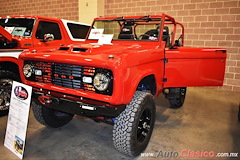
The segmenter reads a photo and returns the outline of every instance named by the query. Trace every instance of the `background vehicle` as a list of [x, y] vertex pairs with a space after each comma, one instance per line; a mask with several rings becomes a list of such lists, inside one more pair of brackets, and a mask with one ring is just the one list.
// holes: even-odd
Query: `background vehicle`
[[[84, 44], [73, 44], [60, 47], [58, 51], [46, 51], [39, 49], [36, 54], [31, 50], [23, 53], [20, 57], [21, 61], [20, 65], [23, 70], [21, 74], [23, 82], [34, 87], [34, 100], [32, 107], [35, 118], [41, 123], [47, 126], [56, 127], [61, 127], [67, 123], [72, 119], [74, 114], [82, 115], [90, 117], [100, 117], [112, 120], [114, 124], [113, 131], [113, 141], [116, 149], [125, 154], [132, 156], [136, 156], [144, 151], [150, 139], [154, 127], [155, 117], [155, 108], [154, 97], [164, 92], [169, 101], [172, 108], [178, 108], [182, 106], [185, 98], [186, 91], [186, 87], [191, 86], [219, 86], [223, 84], [226, 56], [226, 50], [223, 48], [196, 48], [184, 47], [184, 28], [182, 24], [175, 21], [173, 17], [163, 14], [162, 15], [144, 16], [95, 18], [92, 27]], [[48, 54], [48, 59], [44, 58]], [[56, 55], [63, 55], [60, 57]]]
[[52, 48], [54, 47], [59, 48], [59, 46], [64, 45], [75, 42], [80, 42], [84, 41], [87, 33], [90, 26], [89, 25], [71, 21], [54, 18], [43, 17], [37, 16], [8, 16], [4, 17], [0, 17], [0, 116], [7, 115], [10, 103], [10, 95], [12, 83], [12, 80], [20, 81], [19, 71], [18, 64], [18, 57], [24, 49], [35, 48], [33, 49], [42, 48]]

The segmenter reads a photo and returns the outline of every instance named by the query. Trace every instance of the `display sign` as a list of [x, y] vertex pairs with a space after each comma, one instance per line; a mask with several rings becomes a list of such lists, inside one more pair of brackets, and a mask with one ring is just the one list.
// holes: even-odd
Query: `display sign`
[[27, 128], [31, 99], [32, 91], [32, 87], [18, 82], [13, 81], [11, 96], [10, 103], [10, 108], [8, 118], [7, 126], [4, 145], [6, 147], [20, 158], [22, 159], [25, 145], [26, 136]]
[[9, 32], [11, 34], [13, 32], [14, 28], [15, 27], [5, 27], [5, 30]]
[[113, 34], [101, 34], [103, 35], [99, 38], [98, 43], [101, 44], [113, 44], [111, 43], [113, 36]]
[[103, 33], [104, 29], [91, 29], [88, 39], [94, 39], [98, 40], [100, 37], [101, 39], [101, 37]]

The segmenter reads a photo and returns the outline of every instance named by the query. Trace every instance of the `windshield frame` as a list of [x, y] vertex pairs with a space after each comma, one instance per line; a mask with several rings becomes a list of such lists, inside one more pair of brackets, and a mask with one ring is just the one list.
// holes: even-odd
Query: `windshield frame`
[[[89, 39], [91, 32], [92, 29], [96, 29], [97, 28], [96, 25], [97, 22], [112, 22], [116, 21], [119, 25], [119, 29], [118, 33], [113, 33], [119, 35], [121, 31], [126, 23], [132, 23], [131, 27], [132, 27], [134, 37], [137, 37], [136, 30], [139, 25], [158, 25], [158, 29], [159, 33], [161, 33], [160, 31], [162, 23], [162, 17], [160, 16], [153, 17], [147, 16], [139, 16], [135, 18], [113, 17], [114, 18], [111, 18], [95, 19], [90, 29], [86, 38], [86, 40], [99, 40], [97, 39]], [[160, 40], [161, 34], [158, 34], [156, 40], [152, 40], [148, 39], [144, 40], [141, 40], [137, 38], [131, 39], [112, 39], [112, 41], [123, 41], [132, 42], [136, 41], [147, 42], [157, 42]], [[156, 26], [155, 29], [157, 28]], [[142, 35], [145, 33], [141, 34]]]
[[[12, 27], [11, 25], [8, 26], [8, 24], [7, 26], [8, 22], [11, 18], [11, 20], [16, 19], [24, 19], [33, 20], [33, 23], [31, 25], [31, 30], [29, 35], [25, 35], [24, 36], [25, 32], [24, 30], [23, 36], [21, 36], [13, 35], [13, 29], [12, 32], [10, 34], [13, 36], [21, 37], [25, 37], [28, 38], [32, 36], [33, 34], [34, 28], [37, 18], [27, 17], [3, 17], [5, 18], [0, 18], [0, 22], [2, 20], [6, 21], [4, 22], [6, 25], [1, 25], [1, 22], [0, 25], [1, 26], [6, 29], [5, 27], [7, 27], [11, 26]], [[17, 26], [20, 28], [23, 26]], [[15, 25], [14, 28], [16, 27]], [[26, 28], [27, 30], [27, 27]]]

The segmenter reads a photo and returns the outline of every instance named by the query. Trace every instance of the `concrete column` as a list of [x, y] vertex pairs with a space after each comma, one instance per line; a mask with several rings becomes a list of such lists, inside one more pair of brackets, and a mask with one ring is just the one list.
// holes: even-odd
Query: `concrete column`
[[104, 8], [105, 0], [79, 0], [79, 21], [83, 23], [91, 24], [94, 18], [101, 16], [104, 16]]

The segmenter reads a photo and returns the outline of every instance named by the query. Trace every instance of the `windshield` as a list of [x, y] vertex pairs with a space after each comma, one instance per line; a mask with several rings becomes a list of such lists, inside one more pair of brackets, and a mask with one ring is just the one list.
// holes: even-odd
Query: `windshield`
[[35, 19], [29, 18], [8, 18], [4, 19], [0, 19], [0, 25], [11, 34], [14, 36], [27, 37], [31, 36], [34, 23]]
[[92, 28], [88, 37], [89, 40], [98, 40], [102, 39], [103, 36], [105, 40], [105, 41], [110, 40], [132, 41], [158, 41], [159, 37], [159, 27], [161, 24], [161, 18], [149, 18], [146, 16], [141, 18], [135, 19], [125, 19], [121, 17], [114, 19], [100, 20], [96, 20], [94, 23], [94, 29]]

